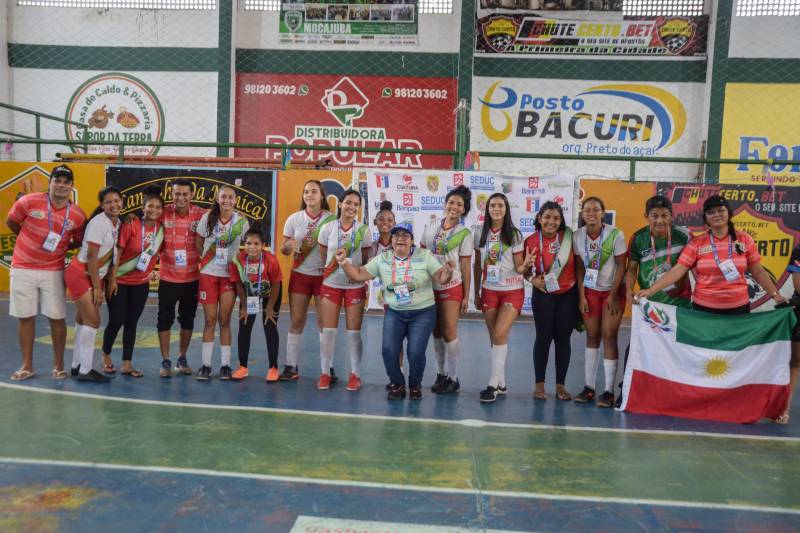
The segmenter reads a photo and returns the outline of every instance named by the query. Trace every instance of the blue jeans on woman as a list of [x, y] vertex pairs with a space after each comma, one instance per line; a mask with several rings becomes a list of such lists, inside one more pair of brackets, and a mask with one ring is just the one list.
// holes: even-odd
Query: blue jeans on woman
[[386, 371], [392, 385], [405, 385], [405, 380], [399, 364], [398, 355], [404, 338], [408, 340], [406, 356], [410, 369], [408, 383], [409, 387], [417, 387], [421, 385], [426, 363], [426, 352], [428, 341], [432, 333], [436, 318], [435, 305], [419, 310], [397, 310], [390, 308], [385, 311], [383, 328], [382, 355]]

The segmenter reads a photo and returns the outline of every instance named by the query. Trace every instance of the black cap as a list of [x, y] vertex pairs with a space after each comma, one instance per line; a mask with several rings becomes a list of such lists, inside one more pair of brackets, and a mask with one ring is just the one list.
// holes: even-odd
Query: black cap
[[50, 180], [51, 180], [57, 177], [65, 177], [69, 179], [69, 181], [74, 181], [74, 177], [73, 172], [68, 166], [64, 165], [59, 165], [54, 168], [51, 172], [50, 176]]
[[718, 207], [726, 207], [730, 212], [730, 205], [728, 201], [724, 198], [718, 195], [713, 195], [705, 200], [703, 207], [703, 212], [707, 212], [711, 209]]

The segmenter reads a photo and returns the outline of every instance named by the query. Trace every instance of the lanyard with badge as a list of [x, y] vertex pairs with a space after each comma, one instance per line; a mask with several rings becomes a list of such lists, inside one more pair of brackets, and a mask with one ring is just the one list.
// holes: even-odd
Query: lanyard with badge
[[504, 250], [503, 243], [499, 234], [497, 242], [498, 250], [496, 255], [495, 264], [489, 264], [490, 252], [489, 254], [490, 243], [487, 238], [487, 242], [485, 250], [486, 260], [486, 284], [493, 285], [498, 285], [501, 281], [501, 269], [500, 264]]
[[49, 230], [46, 238], [42, 245], [43, 249], [49, 252], [54, 252], [63, 238], [68, 224], [71, 205], [71, 202], [67, 201], [66, 211], [60, 234], [53, 231], [52, 210], [52, 203], [48, 197], [48, 224]]
[[[262, 282], [263, 253], [259, 255], [259, 261], [257, 269], [257, 283], [255, 287], [255, 291], [256, 295], [248, 294], [246, 303], [247, 313], [249, 315], [257, 315], [261, 310], [261, 296], [260, 298]], [[249, 255], [247, 255], [245, 259], [245, 275], [248, 285], [252, 290], [252, 282], [250, 280], [250, 274]]]
[[[666, 260], [660, 265], [658, 265], [655, 239], [651, 230], [650, 233], [651, 250], [653, 261], [653, 270], [656, 282], [671, 269], [671, 232], [669, 228], [667, 230], [667, 237]], [[676, 288], [675, 287], [674, 283], [661, 290], [666, 291]]]
[[[181, 268], [185, 268], [188, 266], [187, 251], [185, 247], [181, 249], [175, 249], [175, 266]], [[174, 246], [177, 241], [177, 209], [173, 217], [173, 238], [172, 240]], [[191, 225], [191, 208], [188, 215], [189, 221], [187, 228], [186, 237], [184, 241], [184, 247], [187, 244], [189, 236], [188, 225]]]
[[[396, 300], [398, 306], [405, 306], [411, 303], [412, 297], [411, 291], [408, 284], [413, 280], [411, 263], [414, 250], [413, 246], [405, 259], [401, 259], [394, 255], [393, 256], [391, 271], [391, 278], [393, 290]], [[402, 282], [398, 284], [398, 271], [402, 272]]]
[[221, 241], [216, 237], [217, 233], [216, 229], [220, 228], [219, 234], [223, 233], [225, 224], [217, 223], [217, 228], [215, 227], [216, 248], [214, 264], [218, 266], [227, 266], [228, 263], [229, 249], [232, 239], [233, 227], [235, 218], [233, 215], [229, 221], [230, 225], [228, 229], [228, 236], [225, 242], [226, 246], [221, 246]]
[[714, 240], [713, 234], [709, 232], [710, 242], [715, 262], [717, 266], [727, 281], [731, 282], [739, 280], [741, 276], [733, 260], [733, 242], [732, 237], [728, 234], [728, 258], [724, 261], [720, 261], [719, 255]]
[[[351, 247], [348, 254], [347, 258], [352, 258], [354, 251], [355, 247], [356, 233], [356, 226], [354, 221], [351, 227], [352, 233], [350, 236], [350, 241]], [[337, 249], [344, 248], [344, 244], [342, 238], [342, 231], [341, 222], [339, 222], [337, 226]], [[342, 268], [340, 265], [339, 267], [340, 271]], [[345, 235], [345, 239], [347, 238]]]
[[[539, 270], [541, 274], [544, 274], [545, 288], [548, 293], [557, 292], [560, 288], [557, 272], [560, 272], [561, 265], [557, 250], [554, 255], [553, 262], [549, 271], [545, 273], [543, 257], [544, 245], [542, 232], [539, 230]], [[562, 243], [559, 239], [559, 250]]]
[[450, 230], [445, 231], [444, 228], [445, 218], [443, 218], [438, 229], [434, 238], [434, 253], [438, 255], [443, 256], [447, 254], [447, 242], [450, 235], [454, 230], [457, 225], [456, 223]]
[[140, 271], [144, 272], [146, 271], [153, 256], [154, 252], [151, 245], [155, 242], [158, 231], [158, 224], [156, 223], [154, 228], [153, 235], [150, 245], [146, 251], [145, 246], [145, 226], [144, 219], [141, 219], [141, 252], [135, 268]]
[[601, 265], [603, 238], [605, 226], [602, 224], [600, 234], [597, 241], [598, 245], [597, 255], [594, 258], [590, 259], [589, 254], [589, 238], [588, 229], [587, 229], [584, 242], [584, 263], [586, 267], [584, 279], [584, 287], [593, 289], [597, 286], [597, 282]]

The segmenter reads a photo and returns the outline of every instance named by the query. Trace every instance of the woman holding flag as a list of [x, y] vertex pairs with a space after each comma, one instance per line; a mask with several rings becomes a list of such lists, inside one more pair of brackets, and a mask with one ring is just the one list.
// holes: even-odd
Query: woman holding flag
[[280, 249], [282, 255], [293, 256], [293, 264], [289, 282], [290, 326], [287, 338], [287, 360], [283, 371], [279, 377], [280, 381], [293, 381], [299, 379], [298, 364], [300, 343], [306, 322], [309, 304], [312, 296], [314, 297], [321, 343], [320, 306], [321, 301], [320, 292], [323, 270], [323, 257], [319, 251], [318, 239], [321, 229], [327, 224], [336, 220], [336, 216], [330, 212], [326, 194], [322, 183], [317, 180], [309, 180], [304, 185], [299, 211], [289, 216], [286, 221], [283, 233], [284, 239]]
[[570, 335], [578, 321], [578, 297], [575, 274], [575, 261], [572, 245], [573, 232], [566, 224], [562, 208], [557, 202], [549, 201], [543, 204], [535, 220], [535, 232], [524, 241], [525, 259], [516, 271], [524, 275], [533, 286], [533, 310], [536, 333], [533, 350], [535, 380], [534, 399], [546, 400], [545, 377], [551, 343], [555, 343], [556, 397], [567, 402], [573, 398], [564, 386], [571, 355]]
[[360, 330], [364, 312], [364, 303], [366, 296], [366, 287], [363, 282], [351, 281], [338, 262], [336, 256], [338, 250], [343, 250], [347, 261], [356, 267], [366, 264], [369, 258], [372, 242], [372, 234], [368, 227], [357, 220], [362, 203], [361, 195], [353, 189], [347, 189], [339, 202], [339, 215], [336, 221], [325, 225], [319, 233], [318, 241], [322, 257], [326, 258], [321, 290], [320, 318], [322, 329], [322, 334], [320, 350], [321, 374], [317, 384], [318, 389], [325, 390], [330, 388], [334, 375], [332, 371], [333, 354], [341, 306], [345, 307], [346, 331], [351, 366], [351, 370], [346, 389], [352, 392], [361, 389], [360, 368], [363, 348]]
[[474, 262], [475, 304], [477, 308], [481, 309], [490, 335], [491, 349], [491, 373], [487, 388], [480, 392], [480, 401], [484, 403], [494, 402], [498, 395], [505, 395], [507, 390], [505, 375], [509, 331], [521, 312], [524, 300], [523, 276], [517, 272], [523, 261], [523, 241], [521, 233], [514, 225], [511, 218], [511, 210], [507, 197], [501, 193], [494, 193], [489, 198], [486, 205], [482, 230], [475, 233], [474, 240], [475, 258]]
[[221, 366], [219, 376], [220, 380], [230, 380], [232, 376], [231, 361], [231, 330], [230, 321], [236, 297], [229, 275], [229, 263], [239, 251], [243, 235], [249, 230], [249, 224], [246, 218], [234, 210], [237, 200], [235, 189], [228, 185], [223, 185], [219, 190], [215, 201], [210, 211], [201, 217], [196, 231], [195, 246], [200, 257], [199, 301], [203, 306], [205, 317], [202, 348], [202, 365], [196, 376], [199, 381], [208, 381], [212, 374], [211, 363], [215, 337], [215, 328], [219, 323], [221, 358]]
[[608, 408], [614, 406], [614, 392], [618, 358], [617, 337], [626, 302], [624, 280], [627, 250], [624, 234], [619, 229], [604, 223], [605, 208], [602, 200], [596, 197], [583, 199], [581, 217], [584, 225], [578, 229], [573, 237], [573, 247], [576, 258], [576, 277], [579, 299], [579, 307], [586, 329], [585, 370], [585, 387], [575, 398], [576, 403], [588, 403], [595, 399], [596, 374], [599, 364], [599, 347], [602, 339], [604, 347], [604, 362], [605, 390], [597, 400], [597, 407]]
[[458, 337], [457, 326], [460, 314], [467, 312], [469, 303], [470, 275], [470, 259], [472, 255], [474, 243], [470, 230], [461, 223], [462, 218], [468, 214], [471, 206], [471, 191], [466, 187], [461, 185], [447, 193], [445, 198], [444, 215], [441, 220], [434, 220], [425, 227], [420, 243], [421, 247], [430, 250], [439, 262], [443, 264], [450, 262], [459, 266], [446, 284], [439, 284], [434, 280], [433, 287], [436, 300], [436, 321], [433, 331], [433, 341], [437, 364], [437, 378], [430, 390], [435, 393], [448, 394], [458, 391], [460, 387], [457, 371], [458, 363], [461, 353]]
[[150, 186], [143, 189], [143, 217], [125, 222], [121, 228], [117, 246], [119, 259], [112, 267], [109, 281], [106, 287], [106, 300], [108, 308], [109, 321], [103, 335], [103, 369], [114, 371], [110, 355], [119, 330], [124, 324], [122, 366], [120, 374], [138, 378], [143, 376], [142, 372], [132, 366], [132, 358], [136, 337], [138, 321], [144, 309], [149, 293], [149, 283], [156, 261], [156, 257], [162, 250], [164, 239], [164, 227], [159, 222], [164, 206], [160, 187]]

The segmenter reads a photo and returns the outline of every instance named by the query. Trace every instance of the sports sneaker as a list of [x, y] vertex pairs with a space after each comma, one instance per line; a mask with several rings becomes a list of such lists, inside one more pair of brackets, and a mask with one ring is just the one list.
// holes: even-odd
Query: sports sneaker
[[100, 383], [103, 382], [108, 382], [112, 379], [102, 374], [96, 370], [92, 368], [87, 374], [82, 374], [80, 372], [76, 380], [80, 381]]
[[460, 384], [458, 380], [459, 379], [453, 380], [449, 377], [447, 377], [447, 380], [440, 390], [440, 394], [452, 394], [456, 392], [460, 389]]
[[267, 375], [265, 379], [266, 382], [275, 382], [279, 381], [280, 376], [277, 367], [270, 367], [268, 371]]
[[436, 394], [440, 393], [442, 388], [445, 384], [447, 380], [447, 376], [443, 374], [437, 373], [436, 379], [434, 383], [431, 387], [431, 392], [436, 393]]
[[177, 360], [177, 369], [180, 374], [185, 375], [191, 375], [192, 371], [188, 364], [187, 358], [184, 356], [180, 356]]
[[74, 367], [70, 369], [70, 374], [72, 377], [76, 377], [79, 375], [80, 371], [80, 365], [76, 366], [78, 367]]
[[611, 408], [614, 404], [614, 394], [609, 391], [605, 391], [598, 397], [596, 403], [597, 407], [604, 408]]
[[506, 395], [507, 393], [507, 388], [505, 385], [499, 386], [501, 385], [498, 385], [497, 390], [497, 395]]
[[362, 382], [359, 376], [354, 373], [351, 373], [348, 382], [346, 386], [346, 390], [351, 391], [357, 391], [362, 387]]
[[229, 365], [225, 365], [220, 368], [219, 375], [219, 379], [222, 380], [231, 380], [232, 376], [232, 370], [230, 366]]
[[595, 390], [587, 386], [585, 386], [581, 392], [574, 398], [574, 402], [579, 403], [589, 403], [593, 401], [596, 394]]
[[249, 376], [249, 372], [247, 367], [240, 365], [234, 373], [232, 374], [231, 379], [236, 380], [243, 380]]
[[480, 402], [485, 403], [491, 403], [496, 401], [498, 393], [498, 389], [491, 386], [487, 386], [487, 388], [480, 392], [479, 399], [480, 397]]
[[622, 394], [620, 394], [616, 399], [614, 405], [614, 406], [616, 409], [620, 409], [622, 404]]
[[200, 381], [207, 381], [211, 378], [212, 370], [210, 366], [202, 365], [198, 371], [196, 375], [196, 379]]
[[279, 379], [281, 381], [295, 381], [299, 379], [298, 367], [289, 365], [286, 365], [282, 373], [280, 374]]
[[332, 381], [332, 376], [328, 374], [321, 374], [319, 379], [317, 383], [317, 388], [320, 390], [327, 390], [330, 388]]
[[387, 400], [400, 400], [404, 399], [406, 394], [406, 390], [405, 385], [391, 385], [387, 394]]
[[160, 377], [165, 378], [170, 378], [172, 375], [172, 364], [170, 359], [162, 359], [161, 366], [159, 373]]
[[417, 385], [419, 386], [414, 386], [410, 387], [409, 392], [409, 399], [412, 400], [417, 400], [417, 401], [422, 399], [422, 395], [421, 386]]
[[338, 378], [335, 373], [333, 367], [331, 367], [330, 370], [330, 380], [331, 384], [335, 384], [339, 382]]

